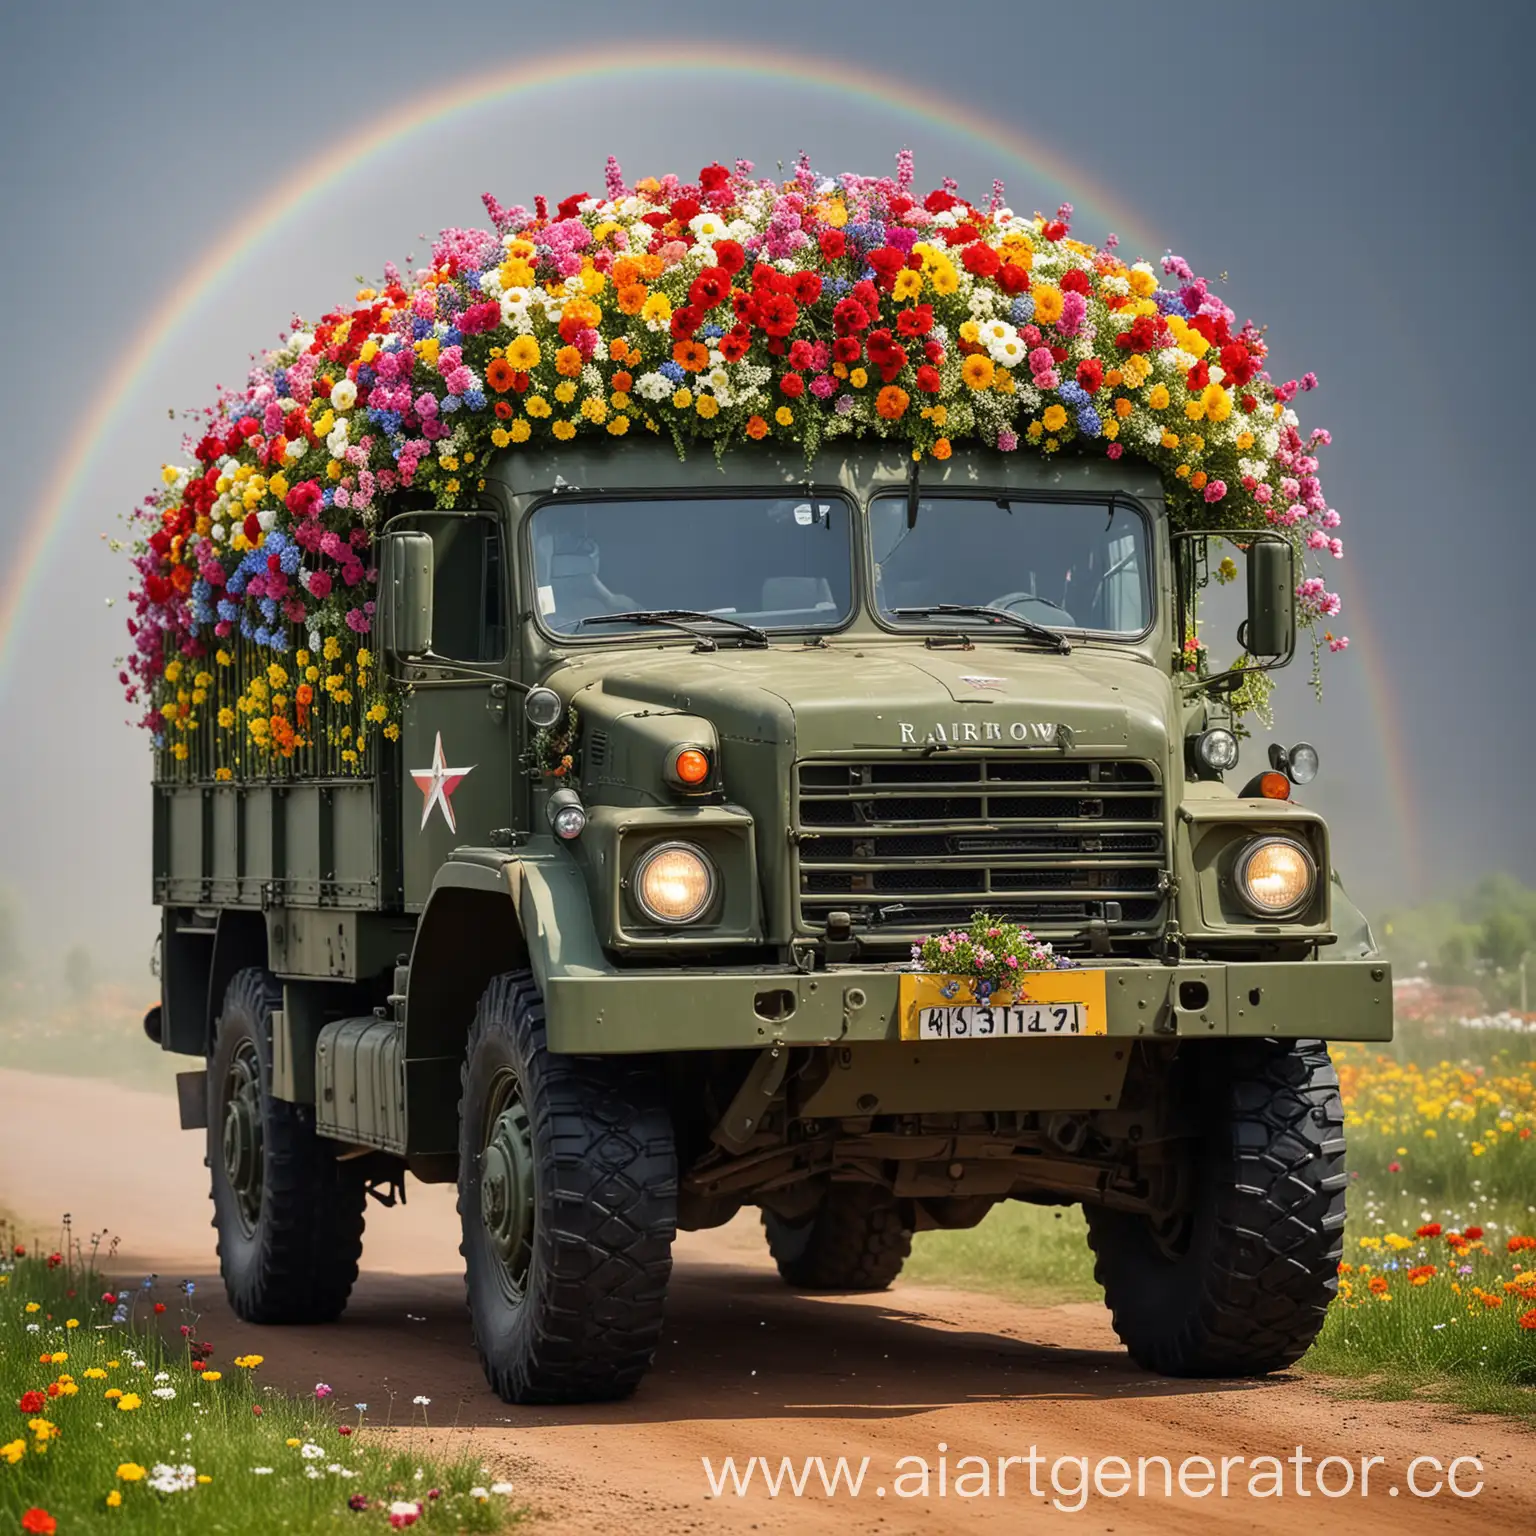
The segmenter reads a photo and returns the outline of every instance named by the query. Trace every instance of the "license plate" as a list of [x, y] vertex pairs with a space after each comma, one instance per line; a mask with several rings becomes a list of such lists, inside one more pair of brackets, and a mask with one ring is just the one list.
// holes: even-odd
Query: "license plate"
[[977, 997], [974, 980], [964, 977], [905, 973], [900, 977], [900, 1033], [903, 1040], [941, 1040], [1068, 1037], [1094, 1036], [1108, 1033], [1104, 971], [1074, 970], [1034, 973], [1011, 991], [994, 992], [984, 1003]]

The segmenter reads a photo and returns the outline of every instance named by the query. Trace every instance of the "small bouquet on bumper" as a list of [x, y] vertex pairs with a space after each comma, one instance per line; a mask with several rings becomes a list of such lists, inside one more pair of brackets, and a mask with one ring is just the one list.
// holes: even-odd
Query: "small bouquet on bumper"
[[966, 978], [972, 982], [977, 1000], [986, 1003], [994, 992], [1012, 993], [1020, 977], [1028, 973], [1072, 968], [1074, 961], [1068, 956], [1055, 953], [1051, 944], [1040, 940], [1029, 930], [983, 911], [975, 913], [968, 928], [933, 934], [912, 946], [913, 971], [925, 974]]

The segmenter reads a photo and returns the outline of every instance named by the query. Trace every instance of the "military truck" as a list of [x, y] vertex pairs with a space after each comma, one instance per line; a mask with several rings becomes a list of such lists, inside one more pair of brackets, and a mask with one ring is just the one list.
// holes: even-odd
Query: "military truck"
[[[161, 1001], [145, 1022], [154, 1041], [207, 1064], [180, 1077], [182, 1125], [206, 1129], [221, 1266], [235, 1312], [256, 1323], [312, 1322], [340, 1315], [359, 1269], [366, 1200], [401, 1198], [407, 1179], [457, 1183], [469, 1311], [488, 1382], [508, 1402], [592, 1401], [632, 1391], [658, 1348], [675, 1232], [719, 1226], [755, 1205], [779, 1273], [791, 1287], [879, 1290], [899, 1273], [915, 1232], [974, 1226], [1001, 1200], [1082, 1206], [1114, 1326], [1139, 1363], [1169, 1375], [1238, 1376], [1288, 1365], [1310, 1344], [1333, 1292], [1344, 1216], [1343, 1112], [1324, 1039], [1385, 1040], [1391, 1033], [1391, 976], [1332, 872], [1328, 826], [1293, 793], [1318, 767], [1305, 743], [1249, 764], [1226, 699], [1245, 674], [1289, 660], [1295, 644], [1293, 551], [1282, 537], [1173, 531], [1157, 471], [1127, 459], [1028, 456], [960, 446], [941, 464], [873, 439], [812, 457], [743, 448], [683, 460], [664, 443], [578, 444], [498, 456], [474, 499], [445, 512], [398, 497], [379, 524], [378, 650], [400, 697], [400, 732], [361, 778], [316, 766], [228, 780], [166, 767], [154, 787], [154, 897], [163, 909]], [[913, 970], [912, 945], [981, 911], [1024, 925], [1077, 964], [1031, 978], [1008, 1005]], [[1194, 678], [1182, 663], [1217, 546], [1246, 557], [1245, 672]]]

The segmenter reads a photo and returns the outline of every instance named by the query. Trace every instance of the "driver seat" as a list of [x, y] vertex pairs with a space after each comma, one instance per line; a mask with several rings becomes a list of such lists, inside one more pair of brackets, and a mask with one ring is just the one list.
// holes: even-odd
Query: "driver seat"
[[600, 553], [596, 542], [584, 536], [568, 536], [558, 537], [551, 558], [548, 584], [554, 600], [554, 615], [560, 628], [571, 627], [580, 620], [601, 614], [634, 609], [637, 605], [631, 597], [612, 591], [599, 578]]

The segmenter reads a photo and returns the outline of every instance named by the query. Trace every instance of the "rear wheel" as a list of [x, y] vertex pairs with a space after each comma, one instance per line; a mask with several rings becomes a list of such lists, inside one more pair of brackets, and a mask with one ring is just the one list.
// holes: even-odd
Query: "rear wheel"
[[508, 1403], [582, 1402], [623, 1397], [633, 1390], [651, 1363], [660, 1335], [676, 1225], [677, 1171], [672, 1129], [657, 1076], [649, 1067], [621, 1058], [555, 1056], [546, 1047], [543, 1001], [529, 972], [495, 978], [483, 995], [469, 1041], [463, 1075], [459, 1192], [467, 1293], [477, 1351], [491, 1387]]
[[208, 1071], [208, 1155], [221, 1270], [232, 1309], [243, 1320], [256, 1323], [309, 1323], [335, 1320], [343, 1310], [358, 1272], [366, 1197], [363, 1182], [336, 1160], [332, 1144], [314, 1134], [312, 1108], [275, 1099], [271, 1093], [271, 1017], [281, 1002], [281, 987], [267, 971], [251, 967], [235, 974], [226, 990]]
[[1193, 1156], [1189, 1209], [1158, 1224], [1141, 1215], [1087, 1207], [1089, 1238], [1116, 1331], [1138, 1364], [1167, 1376], [1224, 1377], [1262, 1374], [1291, 1365], [1312, 1344], [1336, 1290], [1345, 1211], [1343, 1112], [1336, 1073], [1322, 1041], [1258, 1041], [1201, 1050], [1196, 1066], [1192, 1111], [1210, 1122]]
[[765, 1209], [762, 1217], [770, 1251], [785, 1282], [797, 1288], [858, 1291], [886, 1290], [897, 1276], [911, 1250], [912, 1228], [899, 1200], [887, 1190], [874, 1184], [833, 1183], [815, 1212], [802, 1222], [790, 1223]]

